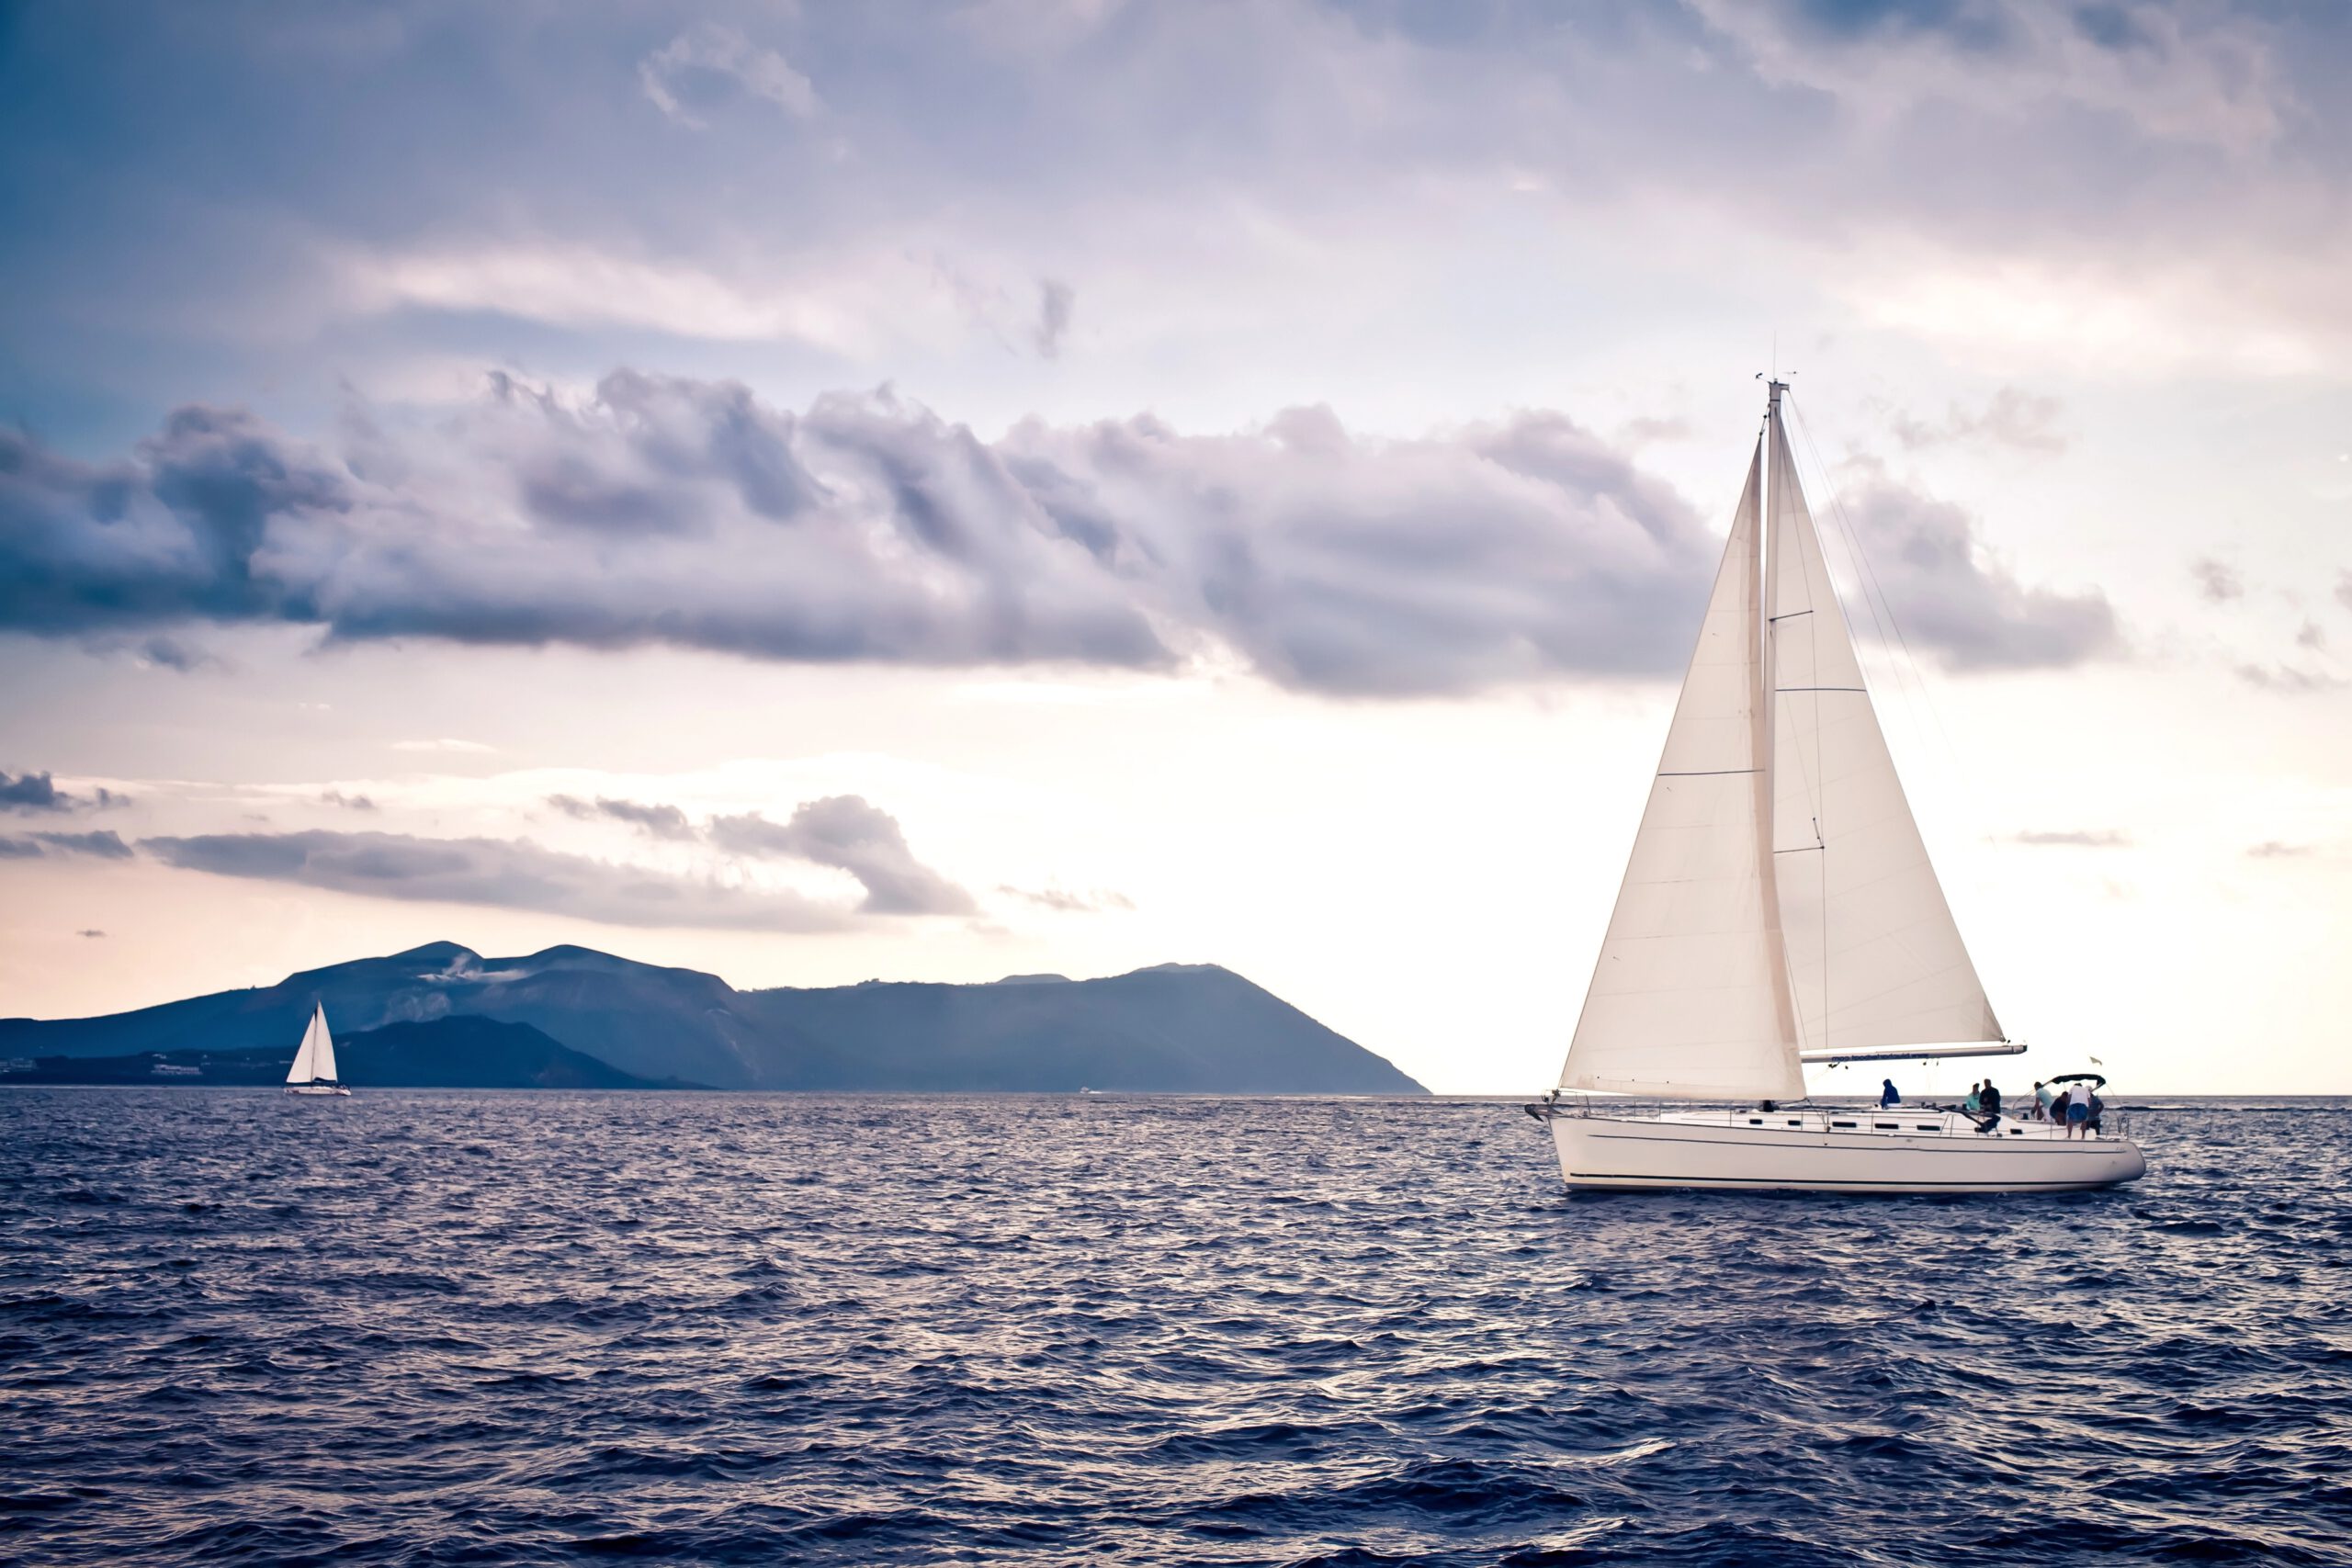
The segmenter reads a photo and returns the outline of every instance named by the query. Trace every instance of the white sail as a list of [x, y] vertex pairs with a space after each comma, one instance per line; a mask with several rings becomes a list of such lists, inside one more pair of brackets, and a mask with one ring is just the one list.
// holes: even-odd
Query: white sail
[[1804, 1092], [1781, 943], [1769, 840], [1769, 745], [1761, 634], [1760, 442], [1745, 488], [1590, 987], [1562, 1073], [1561, 1087], [1684, 1099], [1796, 1097]]
[[312, 1027], [315, 1032], [316, 1043], [313, 1063], [313, 1077], [317, 1080], [335, 1081], [339, 1079], [334, 1043], [322, 1004], [316, 1009]]
[[1849, 629], [1791, 458], [1775, 392], [1770, 422], [1772, 481], [1766, 611], [1775, 697], [1773, 856], [1792, 992], [1804, 1048], [1815, 1050], [1997, 1040], [2003, 1037], [1933, 870], [1869, 697]]
[[331, 1040], [321, 1005], [314, 1007], [313, 1016], [307, 1028], [286, 1080], [288, 1085], [306, 1084], [322, 1078], [332, 1079], [336, 1076]]

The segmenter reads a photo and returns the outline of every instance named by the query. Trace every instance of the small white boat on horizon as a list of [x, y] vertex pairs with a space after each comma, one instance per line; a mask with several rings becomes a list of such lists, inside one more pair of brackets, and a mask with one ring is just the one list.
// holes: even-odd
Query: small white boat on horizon
[[[1765, 422], [1559, 1085], [1532, 1112], [1547, 1124], [1570, 1189], [1707, 1189], [1886, 1193], [2052, 1191], [2103, 1187], [2144, 1175], [2143, 1154], [2121, 1131], [1951, 1111], [1805, 1105], [1804, 1065], [2020, 1054], [2001, 1029], [1967, 952], [1896, 774], [1790, 454], [1781, 411], [1785, 384], [1770, 380]], [[1640, 1109], [1640, 1100], [1698, 1102], [1719, 1108]]]
[[337, 1069], [333, 1041], [321, 1004], [314, 1004], [314, 1012], [287, 1077], [285, 1092], [291, 1095], [349, 1097], [352, 1090], [337, 1082]]

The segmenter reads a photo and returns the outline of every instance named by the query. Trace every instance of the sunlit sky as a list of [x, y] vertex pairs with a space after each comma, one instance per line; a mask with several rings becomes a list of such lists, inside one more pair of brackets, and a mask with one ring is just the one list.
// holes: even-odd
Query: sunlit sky
[[2086, 1061], [2142, 1090], [2352, 1093], [2352, 10], [2335, 6], [1815, 0], [1624, 5], [1016, 3], [67, 6], [0, 11], [0, 1015], [105, 1013], [445, 938], [503, 955], [570, 942], [765, 987], [1225, 964], [1447, 1092], [1529, 1090], [1557, 1076], [1762, 408], [1759, 370], [1793, 381], [1800, 464], [1848, 578], [1892, 609], [1865, 658], [1922, 826], [2026, 1078]]

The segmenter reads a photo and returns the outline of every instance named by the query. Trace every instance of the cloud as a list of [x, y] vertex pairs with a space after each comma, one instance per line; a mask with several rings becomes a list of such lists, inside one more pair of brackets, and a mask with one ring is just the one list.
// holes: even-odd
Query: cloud
[[2276, 840], [2267, 840], [2249, 847], [2245, 852], [2248, 858], [2264, 859], [2306, 858], [2315, 853], [2312, 846], [2288, 843]]
[[184, 673], [217, 665], [220, 661], [210, 654], [168, 637], [154, 637], [144, 639], [138, 646], [137, 656], [150, 665]]
[[2221, 603], [2241, 599], [2245, 592], [2243, 580], [2234, 569], [2216, 559], [2205, 558], [2193, 562], [2190, 570], [2198, 584], [2199, 592], [2208, 602]]
[[2298, 647], [2308, 650], [2324, 651], [2327, 642], [2325, 631], [2317, 623], [2306, 620], [2297, 633], [2296, 641]]
[[896, 819], [857, 795], [826, 797], [800, 805], [786, 823], [771, 822], [758, 813], [714, 818], [707, 828], [707, 841], [728, 853], [749, 857], [792, 857], [848, 872], [865, 888], [864, 913], [897, 915], [964, 915], [977, 913], [977, 904], [969, 893], [915, 859]]
[[1050, 360], [1058, 357], [1061, 344], [1070, 323], [1075, 297], [1074, 289], [1066, 283], [1048, 278], [1040, 281], [1040, 305], [1038, 318], [1032, 334], [1032, 341], [1040, 357]]
[[2020, 844], [2041, 847], [2120, 848], [2131, 846], [2133, 841], [2128, 833], [2115, 829], [2073, 829], [2069, 830], [2024, 830], [2014, 835], [2015, 841]]
[[1871, 123], [1884, 125], [1942, 104], [1998, 119], [2028, 121], [2062, 108], [2114, 118], [2148, 139], [2252, 153], [2280, 136], [2289, 103], [2258, 25], [2223, 6], [2164, 6], [2126, 3], [2050, 6], [2039, 0], [1928, 0], [1925, 3], [1857, 4], [1844, 0], [1692, 0], [1711, 24], [1746, 47], [1760, 76], [1820, 92]]
[[1003, 885], [998, 891], [1056, 913], [1094, 913], [1109, 911], [1132, 911], [1136, 906], [1128, 897], [1114, 891], [1099, 889], [1085, 893], [1073, 892], [1057, 887], [1032, 890]]
[[1904, 446], [1914, 449], [1952, 443], [1987, 443], [2018, 450], [2054, 454], [2064, 451], [2068, 442], [2057, 426], [2062, 405], [2057, 398], [2029, 393], [2013, 387], [1999, 388], [1982, 411], [1971, 412], [1953, 401], [1940, 422], [1931, 423], [1902, 412], [1894, 417], [1892, 431]]
[[135, 852], [115, 831], [103, 830], [84, 833], [41, 832], [0, 838], [0, 858], [39, 858], [51, 852], [109, 860], [131, 859]]
[[322, 793], [319, 798], [322, 805], [330, 805], [355, 811], [373, 812], [379, 809], [371, 798], [364, 795], [346, 795], [340, 791], [331, 789]]
[[168, 865], [218, 875], [265, 880], [371, 897], [505, 908], [621, 926], [809, 932], [842, 931], [854, 922], [851, 912], [786, 891], [676, 874], [550, 851], [526, 840], [422, 838], [393, 833], [311, 830], [288, 833], [243, 833], [147, 839], [140, 846]]
[[2340, 574], [2335, 591], [2335, 596], [2339, 604], [2348, 609], [2352, 609], [2352, 570], [2346, 570]]
[[85, 939], [104, 939], [107, 934], [105, 931], [95, 929], [81, 929], [74, 934]]
[[547, 804], [575, 818], [594, 820], [601, 818], [627, 823], [657, 839], [687, 840], [695, 835], [683, 810], [673, 806], [642, 804], [627, 800], [601, 797], [592, 802], [563, 795], [546, 796]]
[[703, 115], [711, 112], [729, 95], [742, 93], [770, 102], [797, 118], [814, 118], [821, 107], [810, 81], [776, 51], [753, 45], [737, 29], [705, 22], [682, 33], [640, 62], [638, 76], [647, 96], [673, 121], [700, 130], [709, 126]]
[[2259, 689], [2289, 694], [2307, 694], [2336, 690], [2347, 683], [2343, 677], [2324, 671], [2277, 664], [2267, 666], [2248, 662], [2237, 665], [2234, 671], [2241, 681]]
[[86, 798], [55, 788], [51, 773], [28, 772], [13, 776], [0, 770], [0, 812], [41, 813], [63, 813], [85, 809], [108, 809], [130, 805], [130, 797], [99, 786]]
[[1967, 513], [1878, 476], [1852, 498], [1851, 522], [1861, 541], [1873, 587], [1890, 603], [1905, 640], [1928, 647], [1956, 670], [2067, 666], [2121, 651], [2122, 639], [2111, 605], [2096, 588], [2072, 592], [2026, 586], [1978, 539]]
[[440, 752], [471, 754], [492, 754], [498, 748], [488, 744], [460, 739], [440, 738], [399, 740], [391, 743], [391, 750], [407, 752]]
[[35, 813], [70, 810], [77, 804], [72, 796], [57, 790], [49, 773], [27, 773], [14, 777], [0, 770], [0, 811]]
[[[659, 643], [787, 661], [1173, 670], [1195, 660], [1240, 664], [1282, 687], [1348, 696], [1442, 695], [1570, 674], [1656, 676], [1679, 668], [1721, 542], [1675, 491], [1563, 414], [1537, 411], [1402, 441], [1357, 438], [1324, 407], [1291, 408], [1254, 431], [1187, 436], [1150, 415], [1071, 426], [1027, 420], [993, 444], [889, 391], [825, 394], [802, 413], [768, 408], [740, 385], [622, 371], [575, 401], [498, 376], [488, 396], [451, 419], [398, 435], [372, 430], [345, 457], [321, 453], [232, 410], [182, 409], [125, 461], [92, 466], [59, 457], [21, 434], [0, 433], [0, 628], [71, 637], [209, 621], [312, 625], [338, 641], [424, 637], [467, 644], [623, 649]], [[2114, 617], [2102, 596], [2028, 588], [1986, 555], [1961, 511], [1882, 482], [1861, 499], [1860, 525], [1911, 638], [1960, 668], [2071, 663], [2116, 648]], [[478, 741], [398, 741], [402, 750], [490, 751]]]

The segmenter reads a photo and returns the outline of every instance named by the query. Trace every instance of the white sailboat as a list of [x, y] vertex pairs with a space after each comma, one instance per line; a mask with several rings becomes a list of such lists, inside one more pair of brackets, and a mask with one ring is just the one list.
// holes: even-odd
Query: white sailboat
[[286, 1080], [286, 1094], [348, 1097], [351, 1091], [337, 1080], [337, 1070], [333, 1040], [321, 1004], [314, 1004], [314, 1011]]
[[[1902, 1108], [1851, 1110], [1804, 1106], [1804, 1064], [2014, 1054], [1976, 976], [1894, 771], [1790, 454], [1781, 412], [1784, 383], [1770, 381], [1766, 419], [1559, 1087], [1534, 1112], [1548, 1124], [1569, 1187], [1902, 1192], [2061, 1190], [2105, 1186], [2144, 1175], [2144, 1157], [2132, 1139], [2041, 1122]], [[1736, 1109], [1636, 1111], [1624, 1099], [1744, 1104]]]

